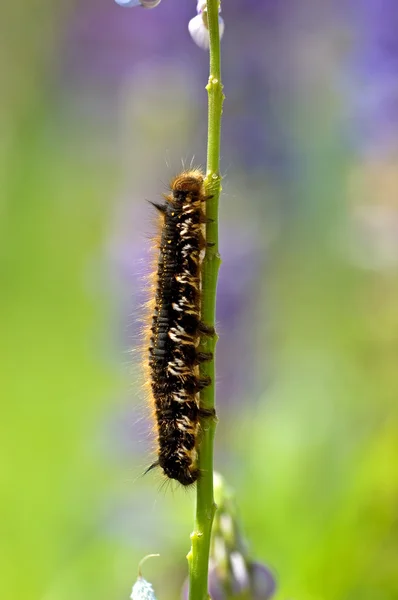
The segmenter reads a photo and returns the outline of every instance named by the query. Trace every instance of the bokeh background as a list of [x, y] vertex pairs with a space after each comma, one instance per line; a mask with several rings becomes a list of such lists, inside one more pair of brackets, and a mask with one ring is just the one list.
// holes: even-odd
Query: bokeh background
[[[222, 46], [225, 93], [222, 144], [221, 248], [223, 261], [218, 294], [218, 425], [215, 464], [234, 488], [253, 557], [271, 566], [278, 583], [277, 600], [395, 600], [398, 596], [398, 168], [398, 5], [396, 0], [224, 0], [223, 11], [226, 29]], [[195, 494], [176, 488], [161, 489], [160, 474], [141, 475], [150, 461], [153, 443], [137, 353], [153, 217], [146, 199], [157, 200], [181, 165], [205, 161], [207, 55], [190, 40], [186, 24], [195, 14], [196, 0], [165, 0], [154, 10], [120, 8], [111, 0], [1, 2], [0, 35], [0, 237], [1, 259], [0, 329], [1, 399], [0, 440], [0, 597], [9, 600], [121, 600], [129, 597], [140, 557], [158, 551], [162, 557], [146, 564], [144, 575], [154, 583], [159, 600], [178, 598], [185, 576]]]

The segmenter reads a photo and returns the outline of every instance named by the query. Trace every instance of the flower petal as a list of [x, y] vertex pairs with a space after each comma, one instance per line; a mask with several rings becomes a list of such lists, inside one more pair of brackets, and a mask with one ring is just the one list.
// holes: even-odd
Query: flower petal
[[253, 600], [268, 600], [275, 593], [276, 585], [275, 579], [268, 567], [258, 562], [253, 562], [250, 566], [250, 575]]
[[224, 32], [225, 26], [223, 18], [220, 15], [219, 17], [219, 34], [220, 40], [222, 39]]
[[[197, 5], [197, 11], [198, 13], [202, 13], [207, 7], [207, 0], [198, 0]], [[219, 14], [221, 11], [221, 3], [219, 3]]]
[[115, 2], [119, 5], [123, 7], [132, 7], [141, 6], [141, 2], [138, 0], [115, 0]]
[[198, 14], [198, 15], [190, 20], [188, 25], [188, 29], [191, 36], [195, 43], [200, 47], [204, 49], [209, 49], [209, 33], [207, 29], [203, 20], [202, 14]]
[[155, 594], [152, 585], [147, 581], [141, 577], [139, 577], [133, 587], [132, 590], [131, 597], [130, 595], [131, 600], [156, 600]]
[[[209, 32], [205, 24], [202, 14], [198, 14], [198, 15], [189, 21], [188, 28], [191, 36], [197, 45], [203, 49], [209, 49]], [[220, 40], [224, 32], [224, 28], [225, 28], [223, 19], [219, 16], [219, 28]]]
[[153, 8], [157, 6], [161, 1], [162, 0], [115, 0], [115, 2], [119, 5], [123, 7], [134, 7], [141, 6], [145, 8]]
[[239, 595], [245, 592], [249, 587], [249, 574], [247, 570], [244, 558], [239, 552], [235, 551], [230, 553], [230, 559], [232, 578], [232, 589], [234, 594]]

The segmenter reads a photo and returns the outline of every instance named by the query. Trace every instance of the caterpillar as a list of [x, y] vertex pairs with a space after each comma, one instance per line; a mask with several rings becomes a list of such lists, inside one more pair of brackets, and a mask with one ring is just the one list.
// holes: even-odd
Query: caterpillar
[[165, 203], [152, 203], [159, 213], [162, 225], [158, 247], [158, 257], [149, 347], [148, 368], [157, 431], [158, 459], [147, 470], [160, 466], [167, 477], [187, 486], [195, 483], [200, 474], [198, 466], [198, 446], [200, 434], [200, 417], [215, 416], [215, 412], [200, 408], [199, 392], [210, 383], [210, 378], [199, 376], [199, 364], [212, 359], [212, 354], [201, 352], [199, 348], [201, 336], [214, 334], [214, 329], [201, 322], [201, 264], [207, 244], [204, 233], [205, 225], [208, 220], [205, 214], [205, 202], [212, 197], [205, 195], [203, 173], [199, 170], [190, 170], [179, 174], [171, 183], [171, 194], [164, 195]]

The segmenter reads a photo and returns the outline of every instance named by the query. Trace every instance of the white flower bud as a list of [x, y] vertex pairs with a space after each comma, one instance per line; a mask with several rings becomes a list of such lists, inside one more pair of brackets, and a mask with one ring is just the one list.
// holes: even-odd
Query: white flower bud
[[241, 593], [248, 589], [250, 585], [249, 575], [244, 558], [238, 551], [233, 551], [235, 552], [231, 552], [230, 557], [231, 570], [237, 586], [238, 588], [238, 593]]
[[[189, 21], [188, 28], [191, 36], [194, 41], [197, 45], [203, 49], [209, 49], [209, 32], [207, 26], [207, 15], [205, 21], [203, 13], [201, 13]], [[224, 23], [223, 19], [219, 16], [219, 34], [221, 39], [224, 32]]]
[[145, 8], [153, 8], [157, 6], [160, 2], [162, 0], [115, 0], [115, 2], [119, 5], [123, 7], [134, 7], [141, 6]]
[[152, 585], [147, 581], [141, 577], [138, 578], [132, 589], [131, 597], [130, 595], [131, 600], [156, 600], [156, 598]]
[[130, 597], [131, 600], [156, 600], [155, 592], [151, 584], [142, 577], [141, 568], [142, 564], [149, 558], [154, 557], [158, 557], [160, 554], [151, 554], [146, 556], [140, 561], [138, 569], [138, 575], [137, 580], [133, 586], [132, 591]]
[[197, 5], [197, 13], [199, 13], [204, 12], [202, 11], [206, 9], [206, 0], [198, 0]]
[[[207, 0], [198, 0], [197, 5], [197, 13], [200, 13], [207, 9]], [[221, 5], [219, 2], [219, 14], [221, 11]]]

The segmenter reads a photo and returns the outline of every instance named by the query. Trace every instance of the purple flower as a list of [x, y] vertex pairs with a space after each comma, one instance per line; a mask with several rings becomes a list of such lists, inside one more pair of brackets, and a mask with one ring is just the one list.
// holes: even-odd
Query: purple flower
[[398, 61], [398, 3], [394, 0], [366, 0], [359, 3], [354, 3], [353, 18], [356, 32], [353, 64], [349, 77], [352, 87], [352, 91], [355, 135], [363, 152], [384, 150], [397, 145], [398, 129], [398, 85], [397, 81]]
[[[240, 561], [236, 561], [235, 568], [232, 569], [233, 575], [230, 580], [224, 581], [220, 576], [216, 566], [210, 565], [208, 582], [209, 588], [209, 593], [212, 600], [227, 600], [235, 598], [240, 598], [242, 594], [246, 593], [251, 600], [268, 600], [273, 596], [276, 586], [274, 577], [268, 567], [258, 562], [252, 562], [247, 565], [244, 564], [243, 556]], [[188, 600], [189, 588], [189, 583], [187, 578], [182, 589], [181, 600]]]
[[253, 562], [250, 566], [250, 580], [253, 600], [265, 600], [272, 597], [275, 592], [276, 586], [275, 579], [270, 570], [264, 565], [258, 562]]

